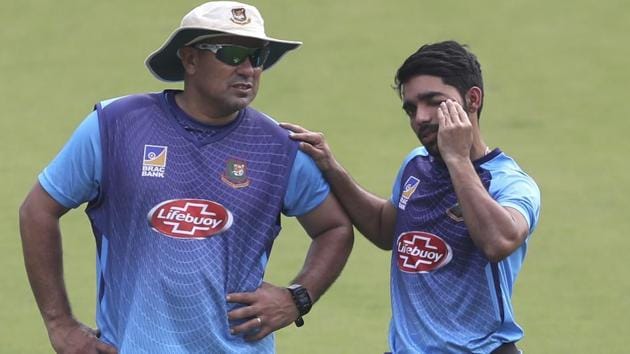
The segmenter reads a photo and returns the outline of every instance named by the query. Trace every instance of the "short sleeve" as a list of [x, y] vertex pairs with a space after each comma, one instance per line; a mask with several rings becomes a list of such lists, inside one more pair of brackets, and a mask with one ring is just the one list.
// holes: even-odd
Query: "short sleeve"
[[516, 168], [509, 168], [492, 172], [492, 181], [489, 189], [489, 193], [501, 206], [514, 208], [519, 211], [525, 218], [528, 223], [530, 234], [534, 231], [538, 223], [540, 212], [541, 200], [540, 191], [534, 180], [516, 166]]
[[321, 204], [326, 198], [330, 192], [330, 188], [312, 158], [301, 151], [298, 150], [289, 178], [288, 187], [284, 199], [283, 213], [288, 216], [298, 216], [306, 214]]
[[74, 208], [97, 197], [99, 190], [102, 171], [102, 162], [98, 116], [98, 112], [94, 111], [85, 118], [59, 153], [38, 176], [39, 183], [48, 194], [59, 203], [68, 208]]

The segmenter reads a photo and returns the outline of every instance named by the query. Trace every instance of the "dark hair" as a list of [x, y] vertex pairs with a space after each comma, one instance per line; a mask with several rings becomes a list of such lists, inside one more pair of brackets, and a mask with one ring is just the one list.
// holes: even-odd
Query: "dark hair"
[[[402, 97], [402, 86], [410, 79], [419, 75], [428, 75], [440, 77], [445, 84], [455, 87], [463, 98], [471, 87], [476, 86], [483, 90], [483, 82], [480, 64], [475, 55], [468, 50], [466, 45], [463, 45], [455, 41], [445, 41], [443, 42], [423, 45], [413, 54], [407, 58], [397, 71], [395, 79], [395, 87], [400, 97]], [[482, 100], [478, 113], [480, 116], [483, 103], [483, 95]]]

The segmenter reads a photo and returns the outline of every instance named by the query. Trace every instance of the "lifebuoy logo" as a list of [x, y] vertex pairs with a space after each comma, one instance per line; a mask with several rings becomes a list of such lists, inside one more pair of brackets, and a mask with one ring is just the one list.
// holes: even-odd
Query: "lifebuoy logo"
[[416, 231], [402, 233], [398, 238], [397, 243], [398, 258], [397, 262], [399, 269], [404, 272], [413, 273], [425, 273], [430, 272], [442, 267], [450, 262], [452, 258], [452, 251], [450, 246], [441, 238], [435, 235], [426, 232]]
[[212, 201], [200, 199], [175, 199], [162, 202], [153, 207], [148, 214], [148, 221], [152, 228], [156, 231], [170, 237], [185, 239], [204, 239], [213, 236], [230, 228], [233, 221], [233, 217], [230, 211], [222, 205]]

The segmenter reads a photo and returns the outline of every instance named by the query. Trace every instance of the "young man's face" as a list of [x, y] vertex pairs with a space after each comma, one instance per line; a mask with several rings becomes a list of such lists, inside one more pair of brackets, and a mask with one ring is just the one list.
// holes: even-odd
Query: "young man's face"
[[[185, 49], [192, 51], [193, 64], [187, 66], [186, 89], [192, 92], [204, 102], [213, 107], [217, 116], [225, 116], [242, 109], [249, 105], [255, 99], [258, 89], [262, 66], [254, 67], [249, 58], [237, 65], [231, 65], [220, 61], [212, 51], [200, 49], [194, 47]], [[235, 45], [252, 48], [262, 47], [264, 43], [260, 40], [249, 38], [233, 36], [224, 36], [207, 39], [203, 43]]]
[[403, 101], [403, 109], [409, 117], [411, 127], [423, 145], [432, 156], [440, 157], [437, 141], [438, 124], [437, 111], [441, 102], [450, 99], [460, 103], [465, 110], [467, 109], [464, 101], [456, 88], [452, 86], [444, 84], [440, 77], [425, 75], [419, 75], [411, 78], [402, 85]]

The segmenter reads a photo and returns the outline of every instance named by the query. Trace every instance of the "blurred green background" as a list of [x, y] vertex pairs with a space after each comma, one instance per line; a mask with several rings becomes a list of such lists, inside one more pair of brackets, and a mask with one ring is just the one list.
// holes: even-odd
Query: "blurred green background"
[[[628, 353], [627, 336], [630, 331], [630, 277], [625, 269], [630, 242], [628, 155], [630, 150], [628, 88], [630, 77], [630, 4], [626, 1], [453, 1], [267, 0], [250, 2], [262, 11], [270, 35], [280, 38], [301, 40], [306, 44], [263, 75], [262, 87], [254, 106], [283, 121], [291, 121], [325, 133], [338, 158], [364, 187], [384, 197], [389, 195], [392, 182], [403, 156], [418, 143], [409, 129], [392, 86], [394, 73], [403, 60], [422, 43], [453, 39], [469, 44], [480, 60], [485, 75], [486, 97], [481, 123], [486, 142], [511, 154], [540, 185], [543, 197], [542, 218], [530, 244], [529, 253], [512, 297], [516, 315], [526, 334], [520, 345], [526, 353]], [[163, 43], [185, 13], [201, 2], [184, 0], [164, 2], [142, 0], [79, 1], [3, 0], [0, 6], [0, 109], [1, 159], [0, 234], [0, 353], [45, 353], [52, 352], [24, 272], [17, 223], [17, 209], [39, 173], [98, 100], [127, 94], [179, 86], [157, 82], [142, 65], [146, 56]], [[304, 328], [290, 327], [277, 332], [277, 353], [381, 353], [386, 350], [389, 315], [389, 253], [378, 251], [358, 234], [355, 249], [342, 276], [307, 317]], [[81, 207], [63, 219], [66, 282], [76, 315], [88, 323], [94, 324], [94, 243]], [[309, 241], [294, 220], [285, 219], [283, 231], [274, 248], [266, 279], [279, 284], [287, 283], [300, 267]]]

